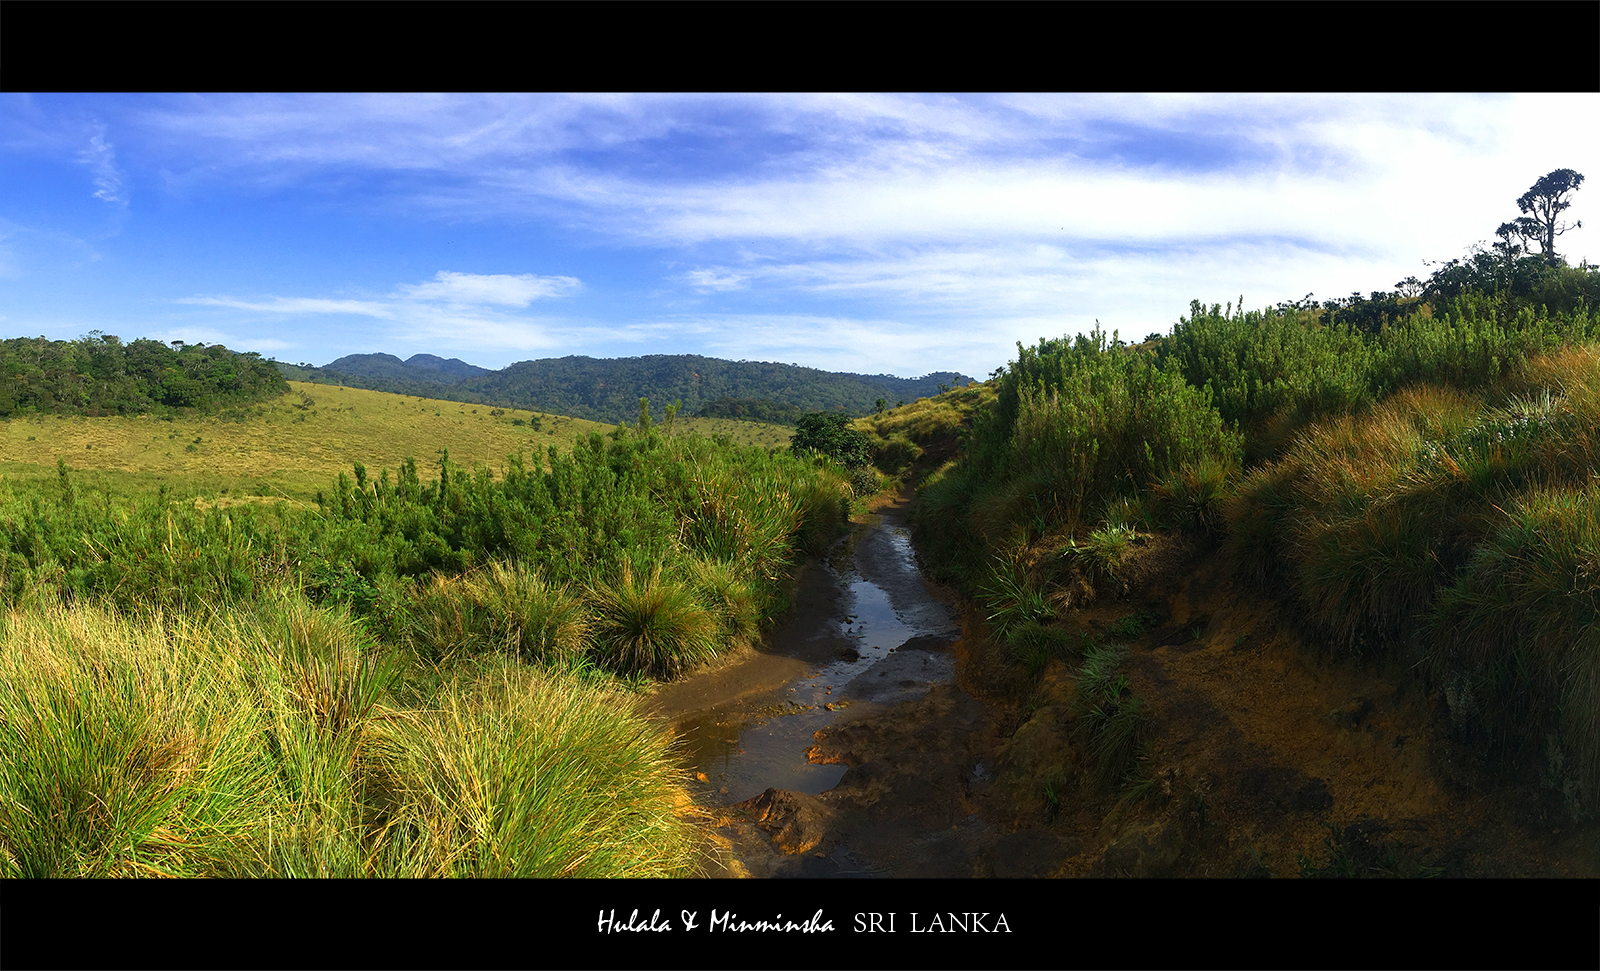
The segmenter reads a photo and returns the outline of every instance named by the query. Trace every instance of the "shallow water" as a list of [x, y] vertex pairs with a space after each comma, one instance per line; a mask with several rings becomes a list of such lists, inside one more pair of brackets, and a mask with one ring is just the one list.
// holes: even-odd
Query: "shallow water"
[[676, 725], [691, 769], [704, 776], [707, 802], [725, 805], [753, 798], [772, 786], [815, 795], [835, 787], [848, 767], [842, 764], [818, 765], [807, 762], [806, 751], [818, 731], [832, 724], [842, 712], [880, 709], [923, 694], [934, 684], [954, 680], [953, 658], [947, 648], [960, 629], [947, 606], [931, 593], [917, 567], [908, 534], [902, 526], [885, 519], [865, 529], [827, 565], [827, 578], [839, 587], [841, 614], [808, 622], [828, 626], [827, 631], [799, 631], [799, 641], [818, 633], [832, 634], [843, 646], [837, 656], [784, 687], [777, 700], [696, 713], [679, 720]]

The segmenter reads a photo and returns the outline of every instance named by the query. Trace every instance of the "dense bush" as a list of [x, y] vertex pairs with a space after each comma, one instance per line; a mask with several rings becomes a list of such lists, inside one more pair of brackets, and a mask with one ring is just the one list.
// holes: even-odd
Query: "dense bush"
[[17, 338], [0, 341], [0, 419], [19, 413], [46, 412], [59, 414], [122, 415], [177, 409], [211, 410], [248, 403], [288, 392], [288, 384], [273, 364], [253, 352], [240, 354], [219, 345], [169, 345], [143, 338], [124, 345], [118, 337], [95, 332], [77, 341], [51, 341], [44, 338]]
[[[660, 650], [623, 652], [653, 674], [675, 673], [725, 644], [742, 644], [783, 606], [781, 584], [796, 556], [820, 550], [843, 525], [851, 486], [842, 473], [785, 453], [726, 445], [694, 436], [665, 437], [647, 427], [583, 439], [569, 454], [551, 450], [545, 467], [513, 457], [498, 479], [482, 468], [467, 473], [442, 455], [435, 482], [424, 484], [413, 460], [373, 478], [358, 462], [353, 478], [342, 474], [319, 508], [299, 511], [277, 504], [203, 508], [173, 501], [163, 492], [135, 498], [83, 492], [63, 463], [53, 486], [0, 490], [0, 591], [13, 602], [56, 591], [72, 602], [104, 600], [125, 610], [192, 610], [254, 600], [282, 586], [299, 586], [317, 602], [347, 605], [389, 641], [416, 645], [435, 657], [499, 646], [532, 660], [574, 653], [563, 590], [587, 590], [586, 602], [628, 577], [698, 578], [699, 587], [673, 586], [714, 623], [709, 642], [686, 637], [682, 660], [665, 659]], [[552, 614], [535, 616], [546, 599]]]
[[872, 446], [865, 434], [851, 427], [852, 419], [847, 415], [822, 412], [811, 412], [800, 417], [789, 446], [794, 453], [811, 453], [826, 456], [847, 467], [860, 467], [872, 458]]
[[942, 551], [960, 558], [950, 572], [977, 582], [984, 574], [986, 551], [1064, 531], [1068, 537], [1088, 534], [1103, 521], [1103, 512], [1116, 497], [1144, 492], [1187, 469], [1220, 468], [1223, 478], [1237, 463], [1241, 437], [1225, 426], [1207, 391], [1187, 383], [1175, 359], [1163, 363], [1146, 349], [1130, 347], [1099, 331], [1019, 349], [1019, 358], [1000, 379], [994, 406], [975, 412], [970, 450], [961, 463], [925, 484], [922, 520], [939, 519]]

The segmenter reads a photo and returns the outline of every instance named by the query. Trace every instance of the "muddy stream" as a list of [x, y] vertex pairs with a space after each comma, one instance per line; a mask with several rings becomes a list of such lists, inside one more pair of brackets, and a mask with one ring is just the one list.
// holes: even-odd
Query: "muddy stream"
[[1435, 702], [1400, 672], [1328, 660], [1300, 631], [1293, 613], [1233, 585], [1219, 555], [1175, 540], [1152, 540], [1127, 592], [1077, 609], [1067, 623], [1085, 638], [1100, 638], [1135, 615], [1142, 624], [1122, 668], [1151, 721], [1138, 799], [1095, 785], [1074, 707], [1073, 669], [1059, 658], [1031, 677], [983, 637], [957, 597], [921, 576], [906, 523], [909, 494], [875, 507], [827, 557], [809, 561], [795, 577], [791, 615], [754, 650], [651, 694], [642, 708], [679, 734], [697, 804], [710, 810], [717, 849], [703, 868], [711, 876], [794, 877], [1301, 876], [1305, 874], [1600, 877], [1600, 820], [1574, 818], [1535, 764], [1516, 778], [1490, 772], [1479, 749], [1443, 731]]
[[[696, 782], [696, 799], [719, 814], [721, 855], [707, 867], [713, 876], [840, 876], [897, 875], [896, 860], [854, 844], [838, 823], [856, 807], [837, 790], [850, 768], [843, 759], [816, 754], [818, 736], [842, 725], [870, 723], [895, 706], [925, 698], [938, 685], [952, 691], [956, 672], [954, 648], [962, 633], [958, 608], [951, 594], [926, 580], [916, 564], [902, 499], [876, 509], [825, 557], [808, 563], [797, 577], [794, 608], [788, 621], [755, 652], [726, 666], [665, 687], [650, 699], [648, 710], [672, 723]], [[888, 833], [866, 833], [874, 851]], [[921, 835], [914, 826], [899, 837], [910, 841]]]

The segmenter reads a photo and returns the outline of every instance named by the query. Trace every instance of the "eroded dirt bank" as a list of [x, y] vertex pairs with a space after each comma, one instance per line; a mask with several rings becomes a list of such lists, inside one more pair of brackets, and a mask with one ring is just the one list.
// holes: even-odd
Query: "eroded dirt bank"
[[[1075, 668], [1059, 659], [1032, 677], [983, 637], [982, 623], [946, 592], [898, 568], [886, 537], [903, 537], [907, 495], [880, 506], [826, 564], [813, 563], [800, 575], [792, 618], [760, 651], [656, 693], [648, 708], [683, 733], [701, 775], [701, 803], [715, 808], [722, 849], [712, 874], [766, 876], [1044, 877], [1049, 876], [1299, 876], [1307, 868], [1339, 874], [1600, 877], [1600, 825], [1576, 823], [1535, 764], [1515, 780], [1490, 772], [1480, 754], [1449, 739], [1430, 701], [1400, 673], [1319, 658], [1278, 605], [1235, 587], [1215, 553], [1163, 540], [1129, 594], [1076, 611], [1068, 626], [1094, 639], [1133, 616], [1140, 622], [1121, 669], [1149, 718], [1141, 789], [1112, 791], [1093, 782], [1087, 743], [1073, 709]], [[853, 636], [851, 577], [877, 580], [910, 635], [897, 643], [866, 646]], [[737, 755], [755, 742], [790, 754], [751, 761]]]

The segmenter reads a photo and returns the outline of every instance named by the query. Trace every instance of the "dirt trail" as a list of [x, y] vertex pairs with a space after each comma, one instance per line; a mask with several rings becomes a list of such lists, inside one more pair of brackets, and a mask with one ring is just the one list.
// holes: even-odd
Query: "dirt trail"
[[[1402, 673], [1318, 657], [1280, 605], [1234, 585], [1216, 553], [1160, 540], [1132, 593], [1076, 611], [1066, 626], [1096, 639], [1135, 613], [1145, 621], [1121, 668], [1150, 716], [1144, 792], [1131, 797], [1096, 787], [1072, 711], [1074, 667], [1056, 659], [1035, 679], [1004, 658], [969, 610], [958, 636], [911, 638], [894, 652], [895, 680], [914, 687], [873, 701], [873, 685], [854, 684], [829, 696], [839, 701], [807, 744], [810, 764], [843, 774], [790, 781], [743, 779], [753, 797], [708, 785], [701, 797], [717, 810], [722, 852], [713, 872], [757, 876], [1067, 877], [1078, 876], [1299, 876], [1304, 865], [1347, 874], [1600, 877], [1600, 824], [1573, 825], [1557, 793], [1541, 786], [1535, 766], [1520, 781], [1494, 777], [1476, 756], [1446, 738], [1431, 702]], [[840, 631], [842, 589], [828, 571], [814, 563], [799, 578], [794, 616], [761, 652], [657, 693], [651, 710], [668, 721], [729, 731], [795, 704], [786, 687], [852, 648]], [[900, 677], [942, 657], [954, 676], [922, 682]], [[890, 524], [903, 523], [907, 496], [876, 510]], [[929, 600], [954, 601], [930, 584]]]

